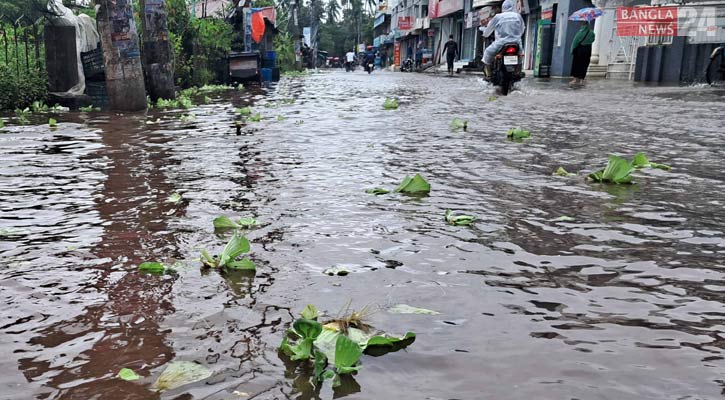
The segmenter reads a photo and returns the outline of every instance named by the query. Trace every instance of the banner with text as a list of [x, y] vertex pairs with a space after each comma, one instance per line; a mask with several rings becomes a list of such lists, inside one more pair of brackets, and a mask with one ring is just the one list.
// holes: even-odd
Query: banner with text
[[617, 36], [687, 36], [692, 43], [721, 43], [725, 38], [725, 6], [681, 6], [651, 7], [617, 7]]

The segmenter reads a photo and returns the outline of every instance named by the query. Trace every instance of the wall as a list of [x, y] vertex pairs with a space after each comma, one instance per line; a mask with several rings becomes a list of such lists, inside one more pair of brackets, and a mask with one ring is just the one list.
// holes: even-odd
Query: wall
[[585, 7], [592, 7], [591, 2], [584, 0], [561, 0], [554, 3], [558, 4], [556, 20], [556, 30], [554, 38], [554, 42], [551, 71], [551, 76], [569, 76], [571, 69], [572, 57], [570, 48], [577, 31], [581, 26], [581, 22], [575, 21], [568, 21], [568, 17], [575, 11]]
[[677, 83], [682, 82], [688, 83], [705, 81], [704, 73], [708, 63], [710, 54], [717, 44], [687, 44], [687, 37], [675, 37], [671, 45], [646, 46], [638, 48], [634, 79], [639, 81]]

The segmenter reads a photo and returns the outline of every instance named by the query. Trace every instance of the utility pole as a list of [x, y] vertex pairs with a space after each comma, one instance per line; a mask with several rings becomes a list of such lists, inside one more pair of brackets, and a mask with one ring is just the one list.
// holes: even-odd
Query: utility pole
[[106, 74], [106, 83], [110, 109], [122, 111], [140, 111], [146, 109], [147, 105], [143, 72], [140, 54], [138, 33], [133, 17], [132, 0], [99, 0], [97, 19], [103, 49]]
[[300, 37], [301, 35], [301, 31], [299, 26], [298, 13], [298, 7], [300, 3], [296, 0], [291, 0], [290, 4], [292, 11], [292, 20], [290, 21], [292, 26], [291, 33], [292, 31], [293, 37], [295, 50], [295, 62], [296, 70], [301, 71], [302, 69], [302, 60], [301, 53], [302, 45]]
[[144, 48], [143, 55], [146, 77], [146, 84], [151, 100], [166, 99], [175, 99], [174, 72], [172, 52], [170, 45], [164, 0], [141, 0], [140, 4], [143, 15], [142, 19]]

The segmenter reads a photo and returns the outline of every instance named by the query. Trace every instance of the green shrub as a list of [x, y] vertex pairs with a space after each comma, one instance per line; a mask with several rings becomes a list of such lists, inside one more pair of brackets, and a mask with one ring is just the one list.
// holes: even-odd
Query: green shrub
[[20, 77], [12, 70], [6, 66], [0, 65], [0, 110], [23, 109], [30, 106], [35, 101], [40, 101], [45, 102], [47, 99], [48, 88], [47, 79], [44, 75], [40, 76], [37, 74], [24, 74]]

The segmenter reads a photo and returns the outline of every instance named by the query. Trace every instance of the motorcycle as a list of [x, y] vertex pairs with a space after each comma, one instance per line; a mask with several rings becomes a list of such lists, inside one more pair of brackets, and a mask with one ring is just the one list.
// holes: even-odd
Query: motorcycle
[[721, 46], [714, 49], [709, 58], [710, 58], [705, 74], [706, 78], [708, 84], [714, 86], [721, 86], [725, 84], [725, 46]]
[[345, 68], [346, 72], [349, 72], [354, 71], [354, 67], [355, 69], [353, 62], [345, 62]]
[[374, 68], [374, 64], [371, 62], [366, 62], [365, 67], [365, 71], [369, 74], [371, 74]]
[[510, 43], [504, 45], [496, 55], [491, 70], [491, 74], [488, 80], [494, 85], [500, 87], [501, 95], [506, 95], [513, 89], [514, 83], [520, 81], [524, 75], [522, 71], [522, 58], [520, 48], [517, 43]]
[[414, 64], [412, 59], [409, 58], [405, 60], [401, 66], [401, 72], [413, 72], [414, 68]]

